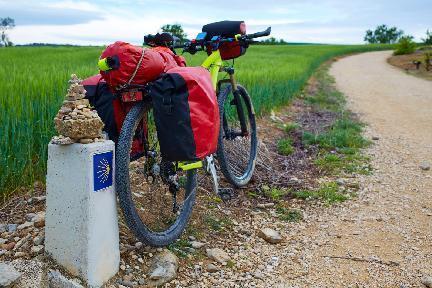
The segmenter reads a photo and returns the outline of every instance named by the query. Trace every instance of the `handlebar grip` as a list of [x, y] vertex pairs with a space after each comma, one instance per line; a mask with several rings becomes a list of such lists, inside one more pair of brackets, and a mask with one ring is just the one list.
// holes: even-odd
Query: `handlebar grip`
[[264, 31], [255, 33], [247, 35], [248, 40], [249, 39], [261, 37], [269, 36], [271, 32], [271, 27], [269, 27]]

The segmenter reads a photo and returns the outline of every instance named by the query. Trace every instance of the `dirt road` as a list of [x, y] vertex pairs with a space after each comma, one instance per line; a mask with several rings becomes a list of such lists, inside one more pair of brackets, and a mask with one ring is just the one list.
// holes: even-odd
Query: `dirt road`
[[[346, 95], [351, 110], [360, 114], [361, 118], [369, 125], [367, 134], [380, 138], [369, 151], [372, 156], [374, 175], [362, 177], [360, 184], [363, 189], [356, 202], [323, 218], [325, 229], [319, 238], [327, 243], [311, 253], [309, 273], [300, 283], [312, 283], [316, 286], [348, 286], [357, 284], [361, 287], [422, 287], [421, 278], [432, 273], [432, 172], [423, 170], [418, 166], [423, 162], [432, 163], [432, 82], [410, 76], [386, 63], [386, 58], [390, 56], [390, 52], [372, 52], [342, 59], [333, 64], [329, 73], [335, 77], [337, 88]], [[350, 258], [345, 259], [321, 257], [325, 255]]]

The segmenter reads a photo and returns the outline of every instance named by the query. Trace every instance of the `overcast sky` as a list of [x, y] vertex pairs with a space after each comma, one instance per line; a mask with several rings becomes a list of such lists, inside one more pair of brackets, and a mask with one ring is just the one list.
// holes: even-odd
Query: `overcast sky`
[[183, 1], [163, 0], [145, 0], [137, 1], [115, 0], [95, 0], [91, 1], [55, 0], [26, 1], [21, 0], [0, 0], [0, 17], [13, 17], [17, 26], [9, 32], [11, 40], [17, 44], [36, 42], [89, 45], [98, 45], [111, 43], [117, 40], [121, 40], [137, 44], [142, 43], [143, 34], [156, 33], [161, 25], [169, 23], [180, 23], [190, 37], [194, 37], [204, 24], [221, 20], [245, 20], [248, 32], [255, 32], [272, 25], [272, 36], [282, 39], [292, 42], [342, 43], [363, 43], [364, 31], [381, 24], [395, 25], [419, 40], [424, 36], [426, 29], [432, 29], [432, 0], [302, 0], [266, 0], [245, 0], [241, 1], [225, 0], [187, 0]]

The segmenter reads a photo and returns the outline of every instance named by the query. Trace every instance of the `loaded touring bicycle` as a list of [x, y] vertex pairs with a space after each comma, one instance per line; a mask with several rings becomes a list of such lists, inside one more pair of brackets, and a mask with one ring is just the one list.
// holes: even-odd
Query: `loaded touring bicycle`
[[[115, 96], [113, 104], [115, 122], [107, 124], [113, 126], [110, 137], [116, 141], [116, 171], [115, 182], [121, 208], [128, 226], [142, 242], [154, 246], [166, 246], [179, 237], [186, 226], [194, 205], [197, 185], [197, 170], [202, 168], [212, 177], [214, 190], [224, 200], [229, 199], [233, 193], [231, 188], [219, 188], [215, 161], [226, 179], [235, 187], [242, 187], [250, 181], [254, 170], [257, 153], [257, 136], [254, 109], [251, 99], [246, 89], [236, 81], [234, 64], [227, 61], [244, 55], [254, 38], [270, 35], [270, 27], [265, 31], [253, 34], [246, 34], [244, 21], [223, 21], [205, 25], [196, 38], [179, 47], [173, 45], [173, 38], [165, 33], [145, 36], [145, 43], [153, 48], [130, 47], [127, 43], [117, 42], [107, 47], [98, 63], [102, 75]], [[200, 67], [186, 67], [184, 59], [176, 54], [174, 48], [182, 48], [184, 53], [194, 54], [201, 50], [209, 54]], [[157, 59], [165, 61], [159, 70], [157, 65], [143, 68], [143, 63], [158, 63]], [[138, 83], [138, 77], [148, 77], [154, 72], [157, 77]], [[126, 51], [135, 58], [129, 64], [123, 54]], [[221, 72], [226, 75], [225, 79], [219, 81]]]

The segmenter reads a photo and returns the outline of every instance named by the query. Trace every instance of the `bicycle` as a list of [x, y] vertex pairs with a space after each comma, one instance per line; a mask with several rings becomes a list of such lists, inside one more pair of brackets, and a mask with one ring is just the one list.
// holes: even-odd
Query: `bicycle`
[[[149, 245], [158, 247], [168, 245], [177, 239], [184, 230], [189, 219], [195, 202], [197, 182], [197, 169], [204, 167], [207, 173], [212, 175], [214, 191], [224, 200], [230, 199], [232, 192], [230, 188], [219, 188], [216, 172], [215, 157], [217, 159], [223, 175], [234, 187], [242, 187], [250, 181], [254, 170], [257, 153], [257, 139], [255, 115], [251, 99], [246, 89], [236, 82], [233, 65], [225, 64], [221, 57], [219, 48], [222, 43], [237, 42], [244, 46], [254, 43], [253, 38], [268, 36], [271, 31], [270, 26], [266, 31], [247, 35], [237, 35], [233, 37], [213, 36], [210, 40], [206, 40], [206, 34], [201, 33], [192, 41], [180, 46], [184, 52], [194, 54], [209, 47], [213, 47], [211, 53], [201, 66], [210, 71], [213, 86], [217, 93], [221, 121], [219, 139], [216, 155], [207, 156], [204, 161], [192, 162], [179, 162], [175, 163], [164, 161], [158, 152], [158, 141], [153, 118], [151, 113], [152, 105], [150, 97], [146, 97], [131, 108], [124, 121], [117, 144], [116, 157], [116, 189], [119, 198], [119, 202], [127, 224], [139, 240]], [[144, 140], [144, 154], [131, 159], [130, 154], [134, 137], [142, 136]], [[218, 81], [219, 72], [226, 72], [230, 78]], [[241, 152], [247, 153], [233, 153], [240, 147]], [[145, 89], [145, 87], [129, 87], [136, 89]]]

